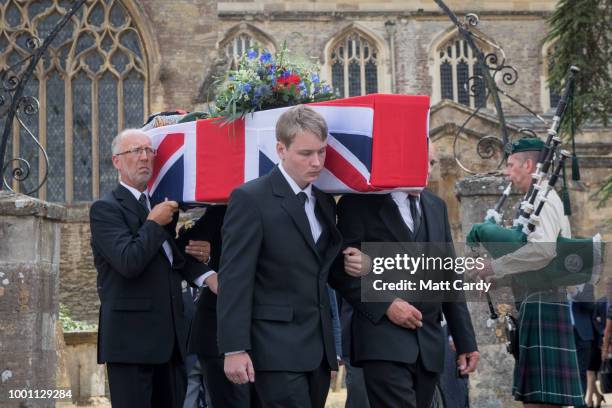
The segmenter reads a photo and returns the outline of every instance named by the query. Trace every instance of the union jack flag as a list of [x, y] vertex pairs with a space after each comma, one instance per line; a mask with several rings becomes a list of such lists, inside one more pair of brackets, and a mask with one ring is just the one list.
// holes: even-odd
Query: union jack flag
[[[423, 96], [373, 94], [365, 96], [309, 104], [326, 119], [329, 131], [325, 168], [316, 184], [322, 191], [337, 194], [350, 192], [367, 193], [386, 191], [390, 189], [419, 190], [426, 186], [428, 167], [428, 143], [429, 97]], [[222, 125], [218, 119], [206, 119], [147, 130], [158, 152], [149, 186], [152, 202], [159, 202], [166, 198], [184, 203], [219, 203], [227, 201], [232, 190], [241, 184], [266, 174], [279, 162], [276, 152], [275, 124], [278, 118], [288, 107], [253, 113], [228, 125]]]

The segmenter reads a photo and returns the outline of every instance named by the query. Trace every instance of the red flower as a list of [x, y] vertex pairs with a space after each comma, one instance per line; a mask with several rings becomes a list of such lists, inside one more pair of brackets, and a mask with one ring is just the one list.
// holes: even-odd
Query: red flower
[[282, 77], [277, 80], [277, 82], [280, 86], [289, 87], [292, 85], [296, 85], [296, 86], [301, 82], [301, 78], [300, 76], [295, 74], [292, 74], [284, 78]]

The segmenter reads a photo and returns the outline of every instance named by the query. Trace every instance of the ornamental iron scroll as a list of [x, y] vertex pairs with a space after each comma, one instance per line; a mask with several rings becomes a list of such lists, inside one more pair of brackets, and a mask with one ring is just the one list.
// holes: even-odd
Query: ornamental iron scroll
[[[8, 68], [0, 71], [0, 120], [4, 119], [3, 131], [0, 137], [0, 169], [2, 176], [2, 183], [0, 183], [0, 190], [6, 189], [12, 192], [11, 182], [6, 178], [6, 174], [10, 173], [10, 178], [21, 184], [30, 177], [32, 168], [28, 160], [22, 157], [18, 157], [5, 161], [5, 157], [9, 139], [12, 136], [15, 118], [18, 125], [37, 147], [42, 154], [45, 172], [36, 186], [22, 192], [26, 194], [34, 194], [46, 183], [48, 172], [49, 162], [47, 153], [36, 136], [25, 123], [27, 118], [39, 113], [39, 101], [33, 96], [24, 95], [24, 91], [33, 75], [37, 65], [41, 59], [46, 57], [46, 51], [67, 23], [77, 12], [87, 0], [77, 0], [68, 11], [50, 30], [44, 41], [24, 29], [17, 40], [22, 43], [21, 49], [28, 50], [29, 54], [22, 58], [16, 53], [12, 53], [13, 58], [9, 57], [10, 64]], [[19, 13], [13, 9], [7, 8], [3, 17], [7, 24], [11, 18], [20, 19]]]
[[[501, 160], [494, 165], [494, 170], [487, 173], [498, 173], [501, 166], [509, 154], [509, 126], [506, 121], [499, 94], [503, 95], [546, 125], [546, 120], [504, 89], [500, 87], [498, 83], [508, 87], [513, 86], [518, 80], [519, 76], [517, 70], [506, 62], [506, 54], [500, 45], [478, 34], [474, 29], [479, 24], [479, 17], [473, 13], [467, 13], [463, 19], [459, 19], [442, 0], [434, 0], [442, 10], [446, 13], [476, 57], [475, 74], [469, 77], [462, 85], [474, 100], [491, 101], [495, 109], [499, 125], [499, 135], [481, 136], [476, 146], [476, 152], [481, 159], [486, 160], [493, 158], [500, 151]], [[455, 132], [453, 146], [454, 159], [459, 167], [470, 174], [482, 174], [469, 168], [459, 159], [459, 141], [462, 134], [466, 133], [467, 127], [470, 122], [486, 104], [478, 103], [461, 125]], [[531, 129], [521, 128], [517, 131], [521, 134], [533, 136], [535, 132]], [[486, 45], [494, 51], [485, 54], [479, 47], [478, 43]]]

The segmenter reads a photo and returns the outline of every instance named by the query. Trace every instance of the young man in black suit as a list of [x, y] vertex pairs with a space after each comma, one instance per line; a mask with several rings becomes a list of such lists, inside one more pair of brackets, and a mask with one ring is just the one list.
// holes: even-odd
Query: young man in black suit
[[[370, 405], [374, 407], [401, 407], [418, 408], [430, 406], [435, 386], [444, 367], [444, 353], [447, 337], [440, 323], [444, 314], [456, 346], [458, 357], [457, 365], [462, 375], [475, 370], [479, 357], [470, 316], [464, 300], [460, 297], [452, 302], [425, 301], [413, 304], [399, 298], [386, 302], [374, 303], [373, 307], [378, 307], [378, 312], [374, 309], [366, 314], [357, 309], [353, 314], [351, 329], [351, 365], [362, 366]], [[348, 194], [343, 196], [338, 203], [338, 227], [344, 239], [345, 267], [334, 271], [334, 277], [353, 283], [369, 270], [361, 266], [361, 253], [359, 249], [362, 242], [376, 242], [385, 243], [452, 242], [446, 204], [427, 189], [420, 193], [395, 192], [379, 195], [364, 195]], [[352, 259], [359, 260], [354, 266], [346, 265], [346, 261]]]
[[95, 265], [97, 269], [97, 289], [101, 301], [98, 340], [98, 362], [107, 364], [111, 402], [114, 408], [181, 407], [185, 392], [185, 379], [180, 367], [184, 358], [187, 334], [183, 314], [181, 279], [202, 285], [208, 276], [208, 267], [200, 263], [186, 261], [174, 243], [174, 229], [178, 204], [173, 201], [166, 201], [151, 207], [147, 193], [147, 183], [151, 176], [155, 151], [148, 136], [140, 130], [129, 129], [120, 133], [112, 142], [112, 161], [120, 176], [120, 186], [94, 203], [90, 209], [91, 241]]
[[219, 276], [219, 290], [217, 307], [219, 352], [225, 353], [225, 372], [232, 383], [254, 382], [260, 405], [267, 408], [324, 407], [329, 387], [330, 369], [337, 368], [327, 283], [330, 267], [339, 251], [342, 240], [335, 224], [334, 200], [310, 184], [317, 179], [323, 167], [326, 151], [327, 126], [323, 118], [312, 109], [301, 105], [289, 109], [279, 118], [276, 128], [279, 165], [266, 175], [239, 187], [232, 192], [223, 227], [223, 243]]
[[[336, 227], [335, 200], [312, 185], [322, 171], [326, 154], [327, 126], [322, 116], [306, 106], [299, 105], [280, 115], [276, 126], [277, 148], [281, 163], [268, 174], [239, 187], [232, 192], [222, 231], [223, 239], [217, 305], [219, 351], [225, 354], [225, 372], [230, 381], [238, 384], [254, 382], [259, 403], [265, 408], [324, 408], [329, 387], [330, 370], [337, 367], [327, 282], [366, 316], [393, 313], [397, 322], [403, 322], [410, 317], [406, 311], [395, 306], [360, 303], [360, 288], [352, 282], [331, 278], [329, 273], [342, 244], [342, 239]], [[360, 257], [346, 251], [347, 268], [359, 268]]]

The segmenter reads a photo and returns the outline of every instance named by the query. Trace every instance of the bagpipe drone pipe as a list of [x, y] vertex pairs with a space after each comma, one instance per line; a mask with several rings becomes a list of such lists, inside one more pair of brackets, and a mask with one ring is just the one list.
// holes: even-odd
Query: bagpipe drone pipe
[[[535, 173], [533, 173], [531, 186], [520, 205], [518, 217], [514, 221], [512, 227], [507, 228], [500, 225], [501, 217], [496, 217], [510, 192], [510, 184], [504, 191], [493, 211], [489, 210], [483, 223], [475, 224], [467, 236], [466, 241], [470, 246], [482, 245], [489, 253], [494, 260], [511, 253], [526, 245], [555, 245], [555, 257], [549, 264], [540, 269], [513, 275], [513, 282], [530, 289], [546, 289], [588, 283], [596, 283], [601, 275], [603, 254], [603, 244], [599, 233], [591, 238], [567, 238], [559, 236], [556, 243], [537, 243], [529, 242], [529, 237], [540, 224], [540, 214], [547, 201], [549, 193], [553, 190], [567, 159], [570, 155], [567, 151], [557, 149], [561, 142], [557, 135], [564, 111], [573, 90], [573, 85], [578, 68], [571, 67], [562, 97], [559, 102], [546, 142], [540, 153]], [[547, 177], [550, 168], [553, 172]]]

